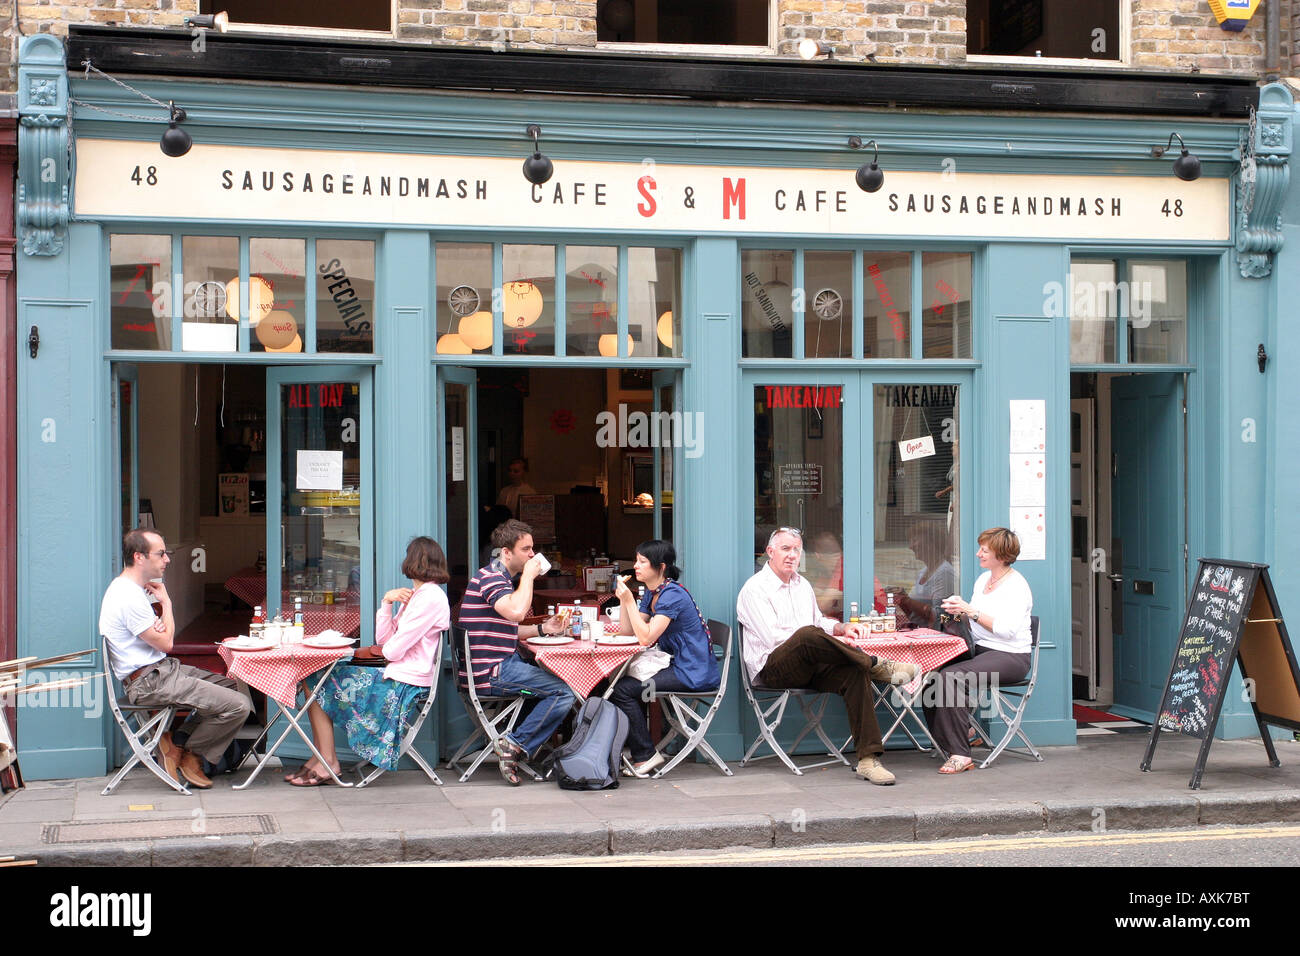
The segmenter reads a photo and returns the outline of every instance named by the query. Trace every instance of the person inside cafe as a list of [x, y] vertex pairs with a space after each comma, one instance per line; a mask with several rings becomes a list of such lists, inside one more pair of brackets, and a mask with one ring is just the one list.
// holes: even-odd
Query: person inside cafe
[[137, 528], [125, 533], [122, 543], [123, 570], [108, 586], [101, 604], [99, 628], [107, 643], [110, 661], [105, 662], [121, 682], [128, 702], [135, 706], [178, 706], [190, 711], [190, 717], [176, 732], [161, 735], [158, 755], [166, 772], [200, 790], [212, 787], [211, 774], [232, 769], [236, 761], [222, 760], [253, 709], [249, 697], [238, 689], [233, 679], [181, 663], [169, 655], [177, 633], [171, 600], [163, 581], [171, 556], [161, 535], [151, 529]]
[[[314, 745], [336, 776], [340, 768], [334, 741], [334, 722], [344, 726], [349, 748], [361, 758], [388, 771], [397, 768], [403, 739], [437, 676], [441, 635], [450, 626], [450, 608], [442, 586], [449, 578], [446, 557], [440, 545], [430, 537], [419, 536], [410, 541], [400, 570], [412, 585], [386, 591], [376, 615], [374, 645], [357, 650], [352, 659], [387, 662], [383, 669], [361, 664], [339, 664], [308, 709]], [[313, 757], [284, 779], [296, 787], [312, 787], [334, 782], [324, 763]]]
[[914, 680], [918, 672], [916, 665], [871, 656], [842, 638], [865, 638], [868, 632], [862, 624], [846, 624], [821, 614], [811, 584], [797, 572], [802, 555], [802, 532], [793, 528], [779, 528], [771, 533], [766, 549], [768, 562], [744, 584], [737, 601], [737, 619], [744, 629], [744, 664], [753, 683], [768, 688], [812, 688], [843, 696], [857, 749], [856, 774], [876, 785], [892, 785], [896, 778], [880, 761], [884, 749], [876, 716], [872, 679], [901, 684]]
[[1026, 677], [1031, 663], [1031, 629], [1032, 595], [1026, 579], [1012, 567], [1020, 552], [1018, 536], [1007, 528], [988, 528], [978, 536], [977, 558], [984, 571], [977, 580], [969, 603], [955, 593], [944, 600], [942, 606], [947, 613], [963, 617], [969, 622], [974, 654], [964, 654], [937, 671], [933, 684], [923, 696], [925, 718], [935, 744], [950, 756], [938, 772], [946, 774], [961, 773], [973, 767], [968, 736], [970, 709], [975, 705], [980, 677], [1009, 683]]
[[[491, 544], [500, 550], [498, 557], [477, 572], [468, 583], [460, 608], [459, 623], [468, 632], [473, 658], [473, 674], [458, 673], [459, 682], [473, 680], [478, 691], [503, 696], [525, 695], [535, 700], [533, 708], [511, 732], [495, 740], [493, 747], [503, 779], [516, 787], [522, 781], [517, 761], [531, 757], [558, 729], [574, 703], [574, 695], [564, 681], [520, 657], [518, 641], [543, 634], [559, 634], [562, 626], [555, 616], [538, 625], [520, 625], [531, 612], [535, 579], [543, 567], [534, 550], [532, 530], [526, 523], [510, 518], [492, 531]], [[518, 575], [518, 586], [511, 582]]]
[[632, 591], [621, 576], [615, 580], [615, 593], [620, 605], [620, 633], [635, 636], [643, 647], [655, 646], [672, 657], [668, 665], [645, 680], [626, 675], [616, 683], [609, 699], [628, 716], [628, 744], [633, 776], [645, 778], [665, 762], [664, 756], [655, 749], [650, 737], [644, 696], [648, 687], [660, 692], [697, 692], [717, 689], [720, 679], [719, 667], [713, 651], [706, 619], [685, 587], [678, 582], [682, 571], [675, 565], [676, 553], [672, 543], [656, 539], [643, 542], [637, 547], [633, 570], [636, 578], [647, 589], [639, 607]]
[[901, 615], [905, 615], [907, 623], [914, 627], [932, 627], [936, 624], [942, 601], [956, 591], [958, 583], [955, 570], [948, 559], [946, 544], [947, 533], [945, 524], [935, 521], [918, 520], [912, 524], [909, 534], [909, 547], [923, 566], [910, 592], [898, 588], [895, 592], [895, 603]]
[[496, 503], [509, 509], [511, 516], [519, 517], [519, 496], [524, 495], [530, 495], [538, 493], [527, 481], [528, 471], [528, 462], [526, 458], [518, 457], [510, 461], [507, 468], [507, 476], [510, 483], [502, 488], [498, 495]]

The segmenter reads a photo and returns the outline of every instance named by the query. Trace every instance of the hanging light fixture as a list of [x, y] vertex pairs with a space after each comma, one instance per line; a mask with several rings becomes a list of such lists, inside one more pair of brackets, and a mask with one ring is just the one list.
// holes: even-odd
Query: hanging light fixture
[[[604, 334], [599, 337], [598, 342], [598, 350], [600, 355], [604, 357], [617, 357], [618, 353], [618, 338], [616, 334]], [[627, 337], [627, 355], [632, 355], [634, 348], [634, 341], [630, 333]]]
[[283, 310], [273, 310], [255, 325], [255, 331], [258, 341], [269, 350], [285, 350], [294, 340], [299, 338], [296, 319], [290, 312]]
[[531, 124], [527, 127], [526, 134], [532, 137], [534, 145], [534, 154], [530, 157], [526, 158], [523, 164], [523, 174], [527, 181], [535, 185], [539, 185], [548, 181], [553, 176], [553, 164], [551, 160], [540, 152], [538, 141], [541, 130], [540, 126], [536, 124]]
[[168, 129], [163, 132], [160, 142], [160, 149], [165, 155], [175, 158], [188, 154], [192, 146], [192, 138], [188, 132], [180, 128], [178, 124], [184, 121], [187, 117], [185, 110], [175, 106], [174, 102], [169, 101], [170, 116]]
[[1201, 173], [1201, 164], [1199, 159], [1195, 154], [1190, 154], [1182, 138], [1177, 132], [1172, 132], [1165, 147], [1158, 146], [1152, 147], [1152, 157], [1159, 158], [1163, 156], [1172, 148], [1173, 139], [1177, 138], [1181, 148], [1181, 155], [1173, 162], [1173, 172], [1181, 180], [1190, 182], [1198, 179]]
[[878, 145], [874, 139], [864, 142], [859, 136], [849, 136], [848, 144], [851, 148], [858, 149], [869, 147], [873, 148], [873, 157], [870, 163], [860, 166], [855, 175], [856, 184], [864, 191], [871, 193], [877, 192], [883, 186], [884, 176], [878, 165]]
[[436, 349], [437, 354], [471, 354], [473, 350], [455, 333], [445, 333], [437, 340]]
[[459, 338], [472, 350], [481, 350], [491, 348], [493, 339], [492, 313], [480, 310], [460, 319], [458, 331]]
[[287, 353], [301, 353], [303, 349], [301, 337], [295, 334], [292, 340], [286, 346], [278, 348], [270, 347], [266, 347], [266, 352]]
[[658, 320], [656, 330], [659, 341], [667, 348], [671, 351], [673, 348], [674, 336], [673, 313], [669, 310], [661, 314]]
[[[159, 145], [162, 152], [169, 157], [176, 158], [186, 155], [192, 147], [192, 139], [189, 133], [178, 125], [187, 119], [187, 112], [172, 101], [165, 103], [115, 78], [94, 66], [90, 59], [82, 60], [87, 80], [92, 72], [138, 96], [168, 111], [168, 127], [162, 134]], [[87, 109], [135, 120], [153, 121], [153, 117], [143, 116], [125, 113], [92, 104], [69, 96], [70, 102]]]
[[532, 325], [540, 318], [544, 305], [544, 300], [540, 290], [532, 280], [525, 279], [505, 283], [503, 293], [503, 324], [512, 328], [524, 328]]
[[[259, 322], [273, 311], [274, 295], [270, 283], [261, 276], [255, 274], [250, 276], [249, 297], [249, 327], [256, 327]], [[226, 286], [226, 311], [230, 318], [238, 320], [239, 312], [240, 279], [237, 277], [230, 280]]]

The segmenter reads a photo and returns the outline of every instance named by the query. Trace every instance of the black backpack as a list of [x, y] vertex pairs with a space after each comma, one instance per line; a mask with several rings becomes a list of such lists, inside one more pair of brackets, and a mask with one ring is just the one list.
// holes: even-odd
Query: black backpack
[[591, 791], [617, 788], [619, 784], [619, 765], [628, 730], [627, 716], [607, 700], [594, 696], [584, 702], [576, 718], [572, 738], [549, 755], [543, 764], [548, 776], [553, 775], [562, 789]]

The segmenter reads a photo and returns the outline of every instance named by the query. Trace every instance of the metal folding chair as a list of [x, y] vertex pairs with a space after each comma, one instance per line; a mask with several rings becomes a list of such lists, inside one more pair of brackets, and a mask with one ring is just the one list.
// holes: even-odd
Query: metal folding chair
[[[486, 758], [493, 755], [493, 744], [516, 726], [527, 696], [505, 696], [480, 694], [474, 686], [472, 653], [467, 629], [453, 624], [451, 645], [456, 669], [458, 690], [467, 713], [475, 725], [474, 731], [447, 762], [446, 767], [455, 771], [460, 761], [467, 758], [480, 738], [485, 739], [485, 744], [468, 768], [459, 778], [459, 782], [466, 782]], [[543, 780], [542, 776], [521, 760], [517, 765], [536, 780]], [[463, 672], [468, 676], [465, 685], [461, 684], [458, 675]]]
[[711, 618], [708, 622], [711, 645], [722, 650], [720, 681], [717, 690], [696, 692], [655, 692], [650, 700], [660, 702], [669, 730], [656, 747], [660, 752], [677, 737], [687, 738], [685, 744], [666, 764], [653, 774], [654, 779], [664, 776], [698, 748], [725, 775], [730, 776], [734, 773], [705, 739], [706, 732], [722, 702], [726, 691], [731, 654], [730, 628], [725, 624]]
[[[1027, 676], [1019, 681], [998, 684], [992, 687], [990, 703], [988, 709], [990, 717], [995, 716], [1005, 724], [1005, 733], [980, 765], [981, 769], [987, 768], [1003, 751], [1041, 762], [1043, 758], [1022, 729], [1022, 721], [1026, 707], [1035, 685], [1039, 660], [1039, 618], [1031, 615], [1031, 664]], [[969, 716], [970, 725], [979, 733], [984, 741], [993, 741], [993, 736], [989, 731], [990, 724], [980, 720], [977, 708], [972, 710]], [[1009, 745], [1018, 737], [1024, 744], [1026, 749], [1009, 749]]]
[[[174, 779], [152, 756], [159, 746], [162, 735], [169, 730], [177, 708], [173, 706], [159, 707], [155, 705], [145, 706], [131, 705], [124, 694], [119, 698], [117, 691], [117, 682], [114, 676], [107, 638], [100, 638], [107, 699], [115, 721], [125, 737], [133, 754], [102, 791], [102, 795], [110, 795], [128, 772], [138, 764], [142, 764], [175, 791], [188, 795], [192, 794], [184, 782]], [[132, 718], [135, 722], [135, 728], [130, 724]]]
[[[439, 664], [435, 662], [428, 693], [421, 708], [415, 718], [408, 726], [401, 743], [398, 757], [409, 756], [434, 784], [442, 786], [443, 782], [425, 759], [414, 747], [414, 743], [422, 726], [432, 709], [436, 700], [439, 680]], [[355, 785], [357, 789], [363, 788], [383, 774], [386, 769], [375, 766], [370, 773], [364, 777]], [[354, 766], [353, 771], [359, 774], [362, 768], [367, 765], [367, 761], [361, 761]], [[442, 640], [447, 640], [449, 632], [443, 632]], [[440, 652], [437, 659], [441, 660]]]
[[[737, 624], [741, 652], [740, 670], [742, 686], [759, 722], [759, 734], [740, 761], [742, 767], [751, 762], [776, 756], [797, 776], [805, 770], [837, 763], [852, 766], [827, 735], [822, 725], [824, 712], [831, 694], [813, 689], [773, 689], [754, 684], [748, 674], [743, 655], [744, 637], [743, 625]], [[806, 723], [787, 751], [776, 739], [776, 733], [784, 718], [786, 709], [791, 697], [798, 702]], [[798, 765], [791, 759], [789, 752], [793, 752], [810, 732], [814, 732], [823, 744], [830, 759]], [[752, 756], [764, 742], [774, 752], [758, 757]]]

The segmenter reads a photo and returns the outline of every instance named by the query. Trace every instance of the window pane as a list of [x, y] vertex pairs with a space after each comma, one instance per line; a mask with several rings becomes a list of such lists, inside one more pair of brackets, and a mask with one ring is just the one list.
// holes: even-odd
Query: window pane
[[1112, 363], [1116, 361], [1114, 334], [1117, 314], [1116, 289], [1116, 264], [1110, 260], [1084, 260], [1076, 259], [1071, 261], [1071, 270], [1068, 308], [1070, 317], [1071, 359], [1072, 364], [1089, 364]]
[[935, 620], [937, 603], [960, 590], [959, 512], [956, 437], [958, 430], [958, 385], [919, 385], [875, 385], [874, 390], [875, 575], [878, 586], [895, 593], [895, 600], [911, 625], [931, 626]]
[[597, 0], [596, 20], [598, 42], [612, 42], [766, 46], [769, 42], [769, 0], [712, 0], [708, 3], [700, 3], [695, 0]]
[[306, 247], [305, 240], [252, 238], [250, 242], [250, 350], [254, 352], [268, 351], [297, 353], [304, 351], [305, 315], [305, 279]]
[[171, 350], [171, 236], [110, 235], [111, 349]]
[[680, 249], [631, 247], [628, 252], [628, 331], [633, 343], [632, 355], [639, 358], [681, 356], [681, 253]]
[[435, 319], [438, 338], [436, 351], [441, 354], [487, 353], [491, 351], [496, 324], [493, 316], [492, 279], [493, 248], [491, 244], [438, 242], [435, 249], [437, 284]]
[[910, 358], [911, 267], [912, 255], [904, 252], [877, 252], [869, 250], [864, 253], [864, 358]]
[[799, 569], [812, 584], [823, 613], [841, 618], [843, 602], [843, 484], [841, 456], [844, 445], [841, 386], [804, 383], [787, 386], [754, 386], [755, 463], [754, 488], [755, 509], [754, 548], [756, 569], [762, 567], [768, 537], [781, 526], [802, 528], [805, 553], [804, 566]]
[[1128, 290], [1129, 361], [1135, 363], [1185, 363], [1187, 358], [1187, 292], [1186, 263], [1182, 261], [1135, 261], [1130, 264], [1130, 280]]
[[260, 0], [201, 0], [200, 11], [206, 15], [226, 11], [232, 23], [262, 24], [355, 30], [391, 31], [391, 8], [387, 2], [346, 2], [342, 0], [278, 0], [273, 5]]
[[578, 356], [603, 355], [609, 357], [618, 356], [617, 327], [618, 273], [618, 249], [614, 247], [568, 246], [566, 250], [566, 326], [567, 354]]
[[316, 289], [316, 352], [373, 352], [375, 261], [374, 242], [366, 240], [317, 240]]
[[970, 253], [924, 253], [922, 257], [923, 321], [923, 358], [970, 358], [972, 261]]
[[808, 252], [804, 253], [804, 353], [806, 357], [822, 357], [835, 358], [852, 357], [853, 252]]
[[[236, 352], [240, 302], [239, 263], [239, 239], [234, 237], [213, 237], [185, 236], [182, 240], [184, 283], [183, 351]], [[261, 285], [256, 285], [258, 291], [250, 297], [250, 309], [259, 310], [264, 303]]]
[[746, 357], [792, 357], [792, 274], [794, 253], [790, 251], [747, 250], [742, 252], [742, 355]]
[[503, 290], [502, 294], [504, 335], [504, 352], [510, 354], [554, 355], [555, 350], [554, 307], [555, 275], [555, 249], [549, 245], [504, 245], [503, 250]]
[[1120, 59], [1119, 0], [1073, 0], [1069, 3], [1019, 2], [1015, 0], [968, 0], [965, 10], [967, 24], [967, 53], [988, 55], [1116, 60]]

